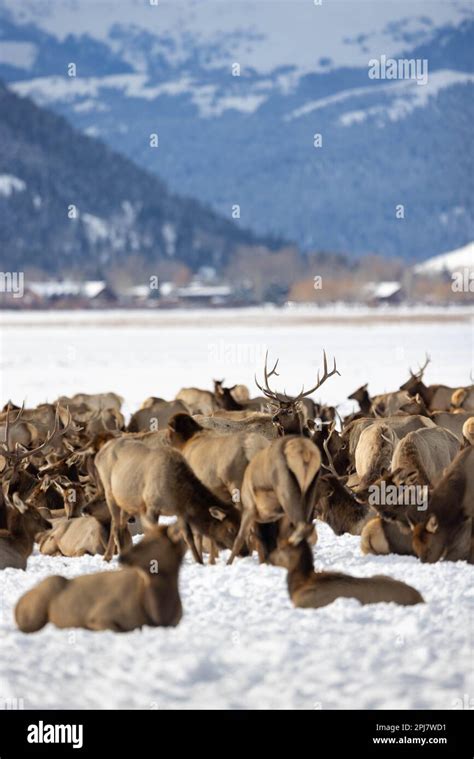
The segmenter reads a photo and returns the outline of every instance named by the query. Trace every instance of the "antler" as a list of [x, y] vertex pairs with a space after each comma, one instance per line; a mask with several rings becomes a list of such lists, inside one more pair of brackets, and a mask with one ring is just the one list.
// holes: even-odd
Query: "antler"
[[[65, 435], [71, 426], [72, 419], [68, 408], [68, 418], [66, 424], [62, 430], [59, 430], [59, 404], [56, 408], [55, 418], [52, 432], [48, 432], [46, 439], [38, 446], [32, 449], [28, 449], [17, 443], [14, 450], [10, 450], [8, 443], [10, 426], [9, 415], [8, 409], [5, 430], [5, 441], [0, 442], [0, 454], [16, 469], [22, 460], [35, 456], [47, 447], [58, 433], [61, 436]], [[15, 419], [14, 424], [19, 420], [25, 406], [22, 406]]]
[[279, 394], [271, 389], [269, 385], [269, 378], [272, 376], [280, 376], [276, 370], [280, 359], [277, 359], [272, 370], [269, 373], [268, 368], [268, 350], [265, 356], [264, 375], [264, 379], [265, 387], [259, 384], [259, 383], [255, 374], [255, 382], [260, 391], [268, 398], [273, 400], [285, 402], [284, 396]]
[[329, 441], [335, 429], [335, 422], [333, 422], [330, 429], [328, 437], [323, 442], [323, 447], [329, 464], [322, 464], [321, 466], [328, 471], [329, 471], [332, 476], [337, 479], [344, 490], [351, 498], [359, 504], [364, 504], [364, 501], [358, 499], [354, 492], [344, 482], [345, 477], [338, 474], [337, 470], [336, 470], [332, 456], [329, 450]]
[[324, 383], [328, 379], [336, 374], [339, 376], [341, 375], [337, 369], [335, 357], [333, 363], [333, 369], [329, 372], [328, 370], [327, 359], [325, 350], [323, 350], [323, 376], [320, 378], [319, 368], [318, 370], [317, 377], [317, 381], [315, 385], [310, 389], [304, 392], [304, 387], [300, 394], [295, 398], [295, 402], [296, 402], [309, 395], [313, 393], [321, 387]]
[[301, 392], [296, 396], [289, 396], [285, 393], [282, 394], [272, 390], [269, 385], [269, 378], [272, 376], [280, 376], [276, 370], [279, 362], [278, 358], [273, 368], [269, 373], [267, 364], [268, 362], [268, 350], [265, 357], [264, 378], [265, 386], [260, 385], [255, 376], [255, 381], [258, 387], [266, 397], [271, 399], [280, 403], [289, 403], [296, 404], [304, 398], [310, 395], [322, 386], [325, 381], [335, 374], [341, 375], [337, 369], [335, 358], [332, 370], [328, 371], [326, 352], [323, 350], [323, 374], [320, 378], [320, 372], [318, 368], [316, 385], [306, 391], [302, 388]]
[[411, 367], [410, 369], [410, 373], [413, 377], [417, 377], [420, 381], [423, 377], [424, 372], [431, 361], [431, 358], [427, 352], [425, 355], [425, 362], [419, 369], [417, 373], [412, 372]]

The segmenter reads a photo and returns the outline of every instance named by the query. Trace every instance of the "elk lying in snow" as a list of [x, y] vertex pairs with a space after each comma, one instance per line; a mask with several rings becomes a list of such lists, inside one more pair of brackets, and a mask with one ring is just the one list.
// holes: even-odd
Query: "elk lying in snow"
[[312, 552], [305, 538], [311, 533], [312, 526], [306, 526], [305, 530], [285, 540], [271, 553], [270, 562], [286, 568], [288, 572], [287, 580], [289, 594], [294, 606], [301, 608], [319, 608], [325, 606], [342, 597], [355, 599], [364, 604], [384, 602], [392, 602], [404, 605], [412, 605], [423, 602], [423, 598], [415, 588], [389, 577], [379, 575], [367, 578], [357, 578], [337, 572], [314, 572]]
[[427, 511], [423, 515], [423, 519], [413, 526], [413, 548], [422, 561], [432, 563], [444, 558], [452, 560], [467, 559], [470, 563], [474, 563], [474, 549], [472, 533], [472, 527], [474, 516], [474, 447], [469, 446], [458, 454], [430, 495]]
[[[43, 554], [55, 556], [60, 555], [68, 557], [79, 557], [87, 554], [92, 555], [103, 555], [107, 549], [110, 533], [110, 513], [105, 502], [101, 501], [96, 504], [89, 504], [85, 507], [83, 515], [72, 518], [65, 517], [50, 518], [51, 528], [38, 536], [39, 551]], [[124, 539], [125, 550], [132, 544], [130, 533], [126, 533]]]
[[193, 535], [193, 530], [214, 539], [219, 546], [231, 548], [238, 531], [240, 520], [239, 512], [232, 506], [220, 500], [197, 478], [181, 454], [172, 448], [161, 445], [150, 449], [139, 440], [126, 436], [121, 439], [109, 441], [97, 454], [95, 462], [111, 515], [111, 529], [109, 542], [104, 559], [111, 560], [115, 544], [122, 551], [127, 516], [141, 515], [145, 530], [156, 523], [160, 515], [177, 516], [194, 557], [200, 564], [203, 560], [196, 548]]
[[111, 630], [117, 632], [127, 632], [145, 625], [156, 626], [176, 626], [183, 617], [178, 585], [179, 570], [185, 550], [183, 541], [175, 542], [164, 526], [155, 526], [137, 545], [129, 549], [121, 558], [123, 568], [118, 571], [105, 572], [86, 575], [69, 580], [60, 576], [50, 576], [20, 598], [15, 609], [15, 619], [20, 630], [29, 633], [38, 631], [49, 622], [60, 628], [78, 627], [90, 630]]
[[231, 435], [224, 435], [202, 428], [194, 418], [186, 414], [178, 414], [169, 420], [169, 432], [171, 445], [180, 451], [198, 478], [222, 500], [231, 502], [235, 495], [239, 496], [245, 471], [249, 462], [256, 453], [269, 445], [269, 441], [258, 433], [242, 432]]
[[402, 555], [415, 555], [412, 545], [412, 533], [410, 528], [403, 527], [399, 522], [386, 520], [379, 516], [376, 516], [369, 520], [364, 527], [361, 534], [361, 551], [365, 554], [387, 555], [391, 553]]
[[244, 477], [241, 494], [242, 518], [239, 532], [234, 544], [228, 563], [230, 564], [241, 549], [247, 536], [255, 523], [276, 522], [285, 514], [294, 529], [299, 530], [312, 520], [315, 502], [317, 481], [321, 463], [321, 455], [315, 445], [306, 438], [298, 436], [286, 436], [278, 439], [254, 455], [247, 467]]

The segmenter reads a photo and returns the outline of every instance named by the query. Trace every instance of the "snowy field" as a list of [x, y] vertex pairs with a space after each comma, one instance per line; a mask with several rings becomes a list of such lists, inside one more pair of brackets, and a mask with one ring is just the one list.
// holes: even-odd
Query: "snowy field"
[[[61, 631], [49, 626], [31, 637], [16, 632], [11, 610], [22, 593], [50, 574], [77, 575], [107, 569], [99, 557], [68, 559], [32, 555], [27, 572], [8, 569], [0, 574], [0, 704], [16, 698], [27, 708], [285, 708], [308, 709], [353, 708], [457, 708], [474, 695], [472, 664], [474, 593], [471, 568], [463, 562], [422, 565], [414, 557], [362, 557], [357, 536], [336, 537], [326, 525], [318, 523], [319, 540], [315, 548], [315, 567], [345, 571], [360, 576], [385, 573], [414, 585], [423, 595], [427, 604], [406, 608], [387, 603], [364, 607], [346, 598], [320, 610], [295, 610], [288, 599], [284, 569], [258, 565], [256, 558], [239, 559], [230, 567], [225, 566], [226, 552], [216, 566], [197, 566], [186, 556], [180, 583], [185, 616], [177, 629], [146, 629], [122, 635], [107, 632]], [[323, 347], [336, 358], [342, 376], [331, 379], [324, 388], [323, 400], [342, 403], [347, 395], [366, 380], [372, 393], [394, 389], [407, 378], [408, 366], [417, 366], [427, 350], [433, 358], [425, 379], [454, 385], [467, 383], [473, 366], [473, 313], [466, 312], [399, 314], [384, 312], [378, 321], [365, 312], [339, 312], [330, 318], [310, 310], [280, 311], [211, 313], [3, 314], [0, 321], [1, 399], [34, 404], [67, 392], [116, 390], [126, 398], [126, 412], [132, 412], [147, 395], [173, 396], [182, 385], [209, 386], [213, 377], [252, 384], [255, 371], [260, 376], [266, 348], [272, 358], [280, 357], [280, 383], [289, 393], [314, 380]]]

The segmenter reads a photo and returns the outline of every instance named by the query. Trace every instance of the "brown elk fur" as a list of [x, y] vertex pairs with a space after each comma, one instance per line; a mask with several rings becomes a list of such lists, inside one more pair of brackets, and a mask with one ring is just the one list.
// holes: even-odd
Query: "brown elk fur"
[[104, 559], [110, 560], [115, 542], [121, 550], [127, 516], [141, 515], [145, 529], [156, 523], [160, 515], [175, 516], [181, 521], [187, 541], [195, 559], [202, 563], [202, 558], [197, 551], [193, 536], [193, 530], [214, 539], [219, 546], [232, 547], [240, 522], [239, 512], [233, 507], [219, 499], [198, 479], [180, 453], [169, 447], [148, 448], [140, 441], [127, 436], [107, 443], [98, 453], [95, 461], [112, 519], [110, 540]]
[[321, 608], [342, 597], [356, 599], [362, 604], [385, 602], [392, 602], [404, 605], [412, 605], [423, 602], [423, 598], [417, 590], [406, 584], [389, 577], [379, 575], [367, 578], [357, 578], [337, 572], [314, 572], [312, 551], [304, 538], [287, 539], [271, 554], [270, 562], [286, 568], [288, 572], [287, 581], [289, 594], [294, 606], [301, 608]]
[[0, 570], [9, 567], [26, 570], [27, 561], [33, 550], [36, 535], [50, 527], [50, 523], [46, 520], [34, 506], [24, 504], [15, 493], [13, 499], [14, 507], [6, 507], [6, 514], [7, 528], [0, 530]]
[[60, 576], [50, 576], [20, 598], [15, 609], [15, 619], [20, 630], [29, 633], [38, 631], [49, 622], [60, 628], [80, 627], [90, 630], [112, 630], [118, 632], [126, 632], [146, 625], [155, 626], [176, 626], [181, 619], [182, 610], [178, 586], [178, 575], [185, 549], [182, 541], [174, 542], [167, 532], [167, 527], [153, 527], [141, 542], [127, 551], [120, 560], [124, 568], [118, 571], [89, 574], [69, 580]]
[[470, 446], [458, 453], [430, 495], [427, 511], [414, 527], [413, 538], [413, 546], [416, 553], [422, 561], [432, 563], [444, 558], [451, 560], [465, 559], [471, 562], [474, 561], [472, 541], [472, 526], [474, 515], [474, 447]]
[[243, 481], [241, 497], [243, 514], [240, 529], [229, 560], [230, 564], [243, 545], [245, 539], [255, 522], [263, 523], [277, 521], [285, 514], [293, 527], [298, 528], [312, 520], [315, 500], [317, 480], [321, 464], [321, 455], [312, 442], [300, 436], [286, 436], [274, 441], [268, 446], [255, 454], [247, 467]]

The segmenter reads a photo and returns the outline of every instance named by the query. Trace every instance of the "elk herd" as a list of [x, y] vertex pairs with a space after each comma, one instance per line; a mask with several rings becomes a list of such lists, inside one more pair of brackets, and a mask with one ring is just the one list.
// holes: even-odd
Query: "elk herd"
[[[188, 549], [196, 562], [214, 564], [221, 550], [228, 549], [228, 565], [257, 551], [259, 560], [287, 569], [288, 592], [294, 606], [316, 608], [346, 596], [364, 603], [389, 602], [408, 605], [424, 602], [418, 590], [386, 576], [359, 578], [332, 571], [314, 571], [313, 557], [318, 521], [326, 522], [336, 535], [359, 535], [363, 554], [408, 554], [428, 563], [442, 560], [474, 562], [474, 386], [425, 385], [423, 378], [429, 359], [399, 390], [371, 397], [366, 384], [348, 396], [360, 406], [343, 419], [335, 407], [316, 402], [312, 397], [338, 371], [335, 360], [330, 369], [324, 352], [322, 371], [311, 388], [293, 396], [276, 389], [278, 362], [270, 369], [266, 357], [262, 381], [255, 380], [260, 394], [253, 398], [245, 385], [224, 386], [224, 380], [214, 381], [214, 391], [183, 387], [172, 401], [150, 396], [125, 424], [121, 397], [113, 393], [66, 396], [30, 409], [7, 403], [0, 415], [0, 569], [25, 570], [36, 543], [40, 553], [52, 556], [102, 555], [106, 562], [118, 553], [120, 568], [70, 579], [51, 575], [20, 598], [14, 613], [19, 630], [33, 633], [47, 624], [96, 630], [128, 631], [144, 625], [167, 626], [179, 624], [182, 614], [178, 578], [184, 554]], [[175, 518], [167, 524], [159, 523], [160, 516]]]

